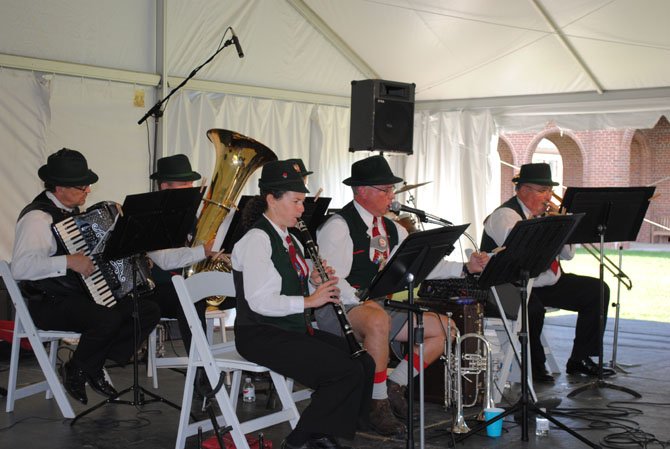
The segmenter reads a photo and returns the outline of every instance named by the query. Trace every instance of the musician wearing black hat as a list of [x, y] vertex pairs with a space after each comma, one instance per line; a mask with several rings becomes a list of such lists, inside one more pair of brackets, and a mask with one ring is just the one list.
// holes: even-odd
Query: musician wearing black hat
[[302, 244], [287, 231], [294, 226], [304, 211], [303, 201], [307, 192], [299, 167], [289, 161], [273, 161], [264, 165], [259, 183], [260, 195], [251, 200], [245, 208], [245, 216], [251, 219], [255, 215], [254, 225], [236, 244], [232, 253], [233, 273], [237, 297], [237, 314], [235, 324], [235, 345], [240, 354], [247, 359], [265, 366], [314, 390], [310, 403], [303, 412], [295, 428], [282, 443], [282, 449], [336, 449], [341, 447], [335, 437], [352, 438], [358, 424], [364, 424], [368, 413], [374, 362], [366, 352], [352, 359], [347, 342], [342, 338], [313, 328], [307, 312], [316, 307], [338, 301], [337, 279], [330, 267], [324, 267], [330, 279], [324, 282], [303, 256]]
[[[11, 268], [13, 277], [19, 282], [35, 325], [40, 329], [72, 331], [82, 333], [79, 342], [70, 360], [62, 369], [65, 390], [76, 400], [87, 404], [86, 383], [96, 392], [106, 397], [118, 394], [105, 378], [103, 368], [106, 358], [123, 364], [127, 363], [136, 350], [133, 346], [133, 302], [127, 298], [123, 298], [110, 308], [92, 301], [77, 276], [89, 276], [96, 270], [92, 260], [82, 253], [68, 254], [64, 245], [55, 238], [51, 225], [79, 213], [79, 208], [84, 205], [91, 185], [98, 181], [98, 177], [88, 166], [86, 159], [80, 152], [64, 148], [48, 157], [47, 163], [39, 169], [38, 174], [43, 181], [45, 189], [21, 212], [17, 221]], [[143, 341], [159, 321], [160, 314], [158, 307], [152, 302], [139, 301], [139, 342]]]
[[[162, 317], [177, 319], [185, 349], [189, 351], [191, 339], [191, 332], [171, 279], [174, 274], [182, 274], [176, 270], [192, 265], [209, 257], [216, 257], [218, 253], [212, 249], [214, 240], [202, 245], [193, 247], [187, 246], [148, 252], [147, 255], [154, 263], [151, 270], [153, 279], [156, 285], [156, 291], [152, 298], [160, 308]], [[193, 187], [194, 182], [202, 178], [198, 172], [193, 171], [188, 156], [181, 154], [160, 158], [157, 162], [157, 170], [149, 177], [157, 182], [159, 190], [178, 189]], [[204, 329], [205, 325], [206, 301], [200, 301], [195, 305]]]
[[[384, 265], [393, 250], [407, 237], [408, 233], [402, 226], [385, 217], [394, 198], [394, 185], [403, 180], [393, 174], [384, 156], [372, 156], [354, 163], [351, 168], [351, 177], [344, 180], [344, 184], [352, 187], [354, 199], [322, 226], [317, 236], [321, 254], [340, 276], [341, 299], [348, 309], [348, 317], [356, 334], [375, 361], [375, 374], [370, 417], [370, 424], [379, 434], [400, 436], [404, 434], [408, 408], [405, 392], [409, 369], [418, 374], [419, 364], [418, 355], [414, 353], [411, 364], [408, 357], [402, 360], [387, 379], [387, 370], [389, 355], [389, 341], [406, 342], [408, 337], [407, 315], [402, 312], [384, 309], [380, 301], [359, 302], [357, 291], [366, 289], [376, 274]], [[443, 352], [448, 320], [446, 315], [425, 314], [424, 362], [425, 366], [438, 359]], [[480, 272], [488, 259], [486, 255], [473, 254], [468, 264], [441, 261], [429, 275], [431, 279], [461, 277], [465, 271]], [[340, 333], [334, 313], [328, 308], [320, 308], [316, 312], [319, 328], [336, 333]]]
[[[575, 252], [574, 245], [565, 245], [561, 252], [550, 268], [535, 279], [528, 304], [530, 350], [533, 380], [543, 382], [553, 382], [554, 378], [545, 368], [546, 359], [540, 337], [542, 331], [546, 306], [575, 311], [578, 315], [572, 352], [566, 366], [566, 373], [591, 376], [598, 376], [597, 366], [589, 357], [598, 355], [601, 336], [598, 332], [600, 285], [599, 279], [562, 272], [559, 259], [569, 260], [573, 258]], [[516, 195], [505, 202], [486, 218], [481, 247], [482, 251], [491, 251], [495, 248], [501, 246], [511, 230], [518, 221], [541, 216], [551, 207], [552, 188], [559, 183], [552, 181], [550, 166], [545, 163], [534, 163], [523, 165], [518, 176], [513, 178]], [[605, 301], [602, 309], [606, 318], [609, 299], [609, 288], [605, 283]], [[615, 372], [605, 369], [605, 375], [611, 375]]]

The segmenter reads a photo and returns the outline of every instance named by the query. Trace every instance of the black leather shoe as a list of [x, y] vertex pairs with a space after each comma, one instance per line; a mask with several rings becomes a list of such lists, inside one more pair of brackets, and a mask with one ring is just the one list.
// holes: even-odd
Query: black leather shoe
[[111, 397], [118, 395], [118, 393], [113, 386], [109, 383], [105, 377], [104, 372], [101, 370], [94, 375], [86, 375], [87, 382], [92, 389], [97, 393], [104, 396]]
[[554, 382], [554, 377], [543, 367], [539, 368], [533, 368], [532, 373], [533, 382], [537, 382], [550, 383]]
[[88, 400], [85, 387], [86, 379], [85, 373], [71, 362], [67, 362], [61, 369], [61, 375], [63, 379], [63, 385], [68, 394], [81, 403], [86, 404]]
[[[587, 358], [580, 360], [576, 361], [572, 359], [569, 359], [566, 366], [566, 373], [573, 375], [584, 375], [592, 377], [598, 377], [598, 365], [591, 360], [588, 356]], [[614, 370], [607, 368], [603, 368], [603, 377], [609, 377], [615, 374]]]
[[313, 438], [308, 441], [308, 445], [310, 449], [353, 449], [348, 446], [343, 446], [338, 443], [335, 438], [328, 436], [324, 436], [320, 438]]

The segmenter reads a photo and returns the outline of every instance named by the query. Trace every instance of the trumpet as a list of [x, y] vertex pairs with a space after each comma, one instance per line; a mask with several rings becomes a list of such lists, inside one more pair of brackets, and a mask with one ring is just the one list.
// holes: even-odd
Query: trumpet
[[[603, 254], [603, 266], [629, 290], [632, 290], [632, 281], [607, 255]], [[552, 196], [551, 201], [545, 202], [546, 210], [544, 215], [564, 215], [567, 211], [562, 205], [563, 198], [552, 191]], [[600, 252], [593, 244], [587, 243], [581, 246], [590, 254], [597, 259], [600, 260]]]

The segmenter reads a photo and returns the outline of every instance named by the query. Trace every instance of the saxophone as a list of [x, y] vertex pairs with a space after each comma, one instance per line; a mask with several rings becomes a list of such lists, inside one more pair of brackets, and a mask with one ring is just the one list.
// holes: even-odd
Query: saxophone
[[[216, 154], [216, 158], [214, 170], [209, 188], [203, 200], [203, 206], [196, 224], [195, 233], [192, 243], [193, 247], [205, 244], [215, 237], [220, 226], [230, 210], [235, 208], [235, 204], [242, 189], [254, 171], [268, 162], [278, 160], [274, 152], [258, 141], [235, 132], [223, 129], [211, 129], [207, 131], [207, 138], [213, 143]], [[232, 268], [225, 261], [215, 260], [208, 258], [189, 267], [186, 271], [187, 277], [195, 273], [205, 271], [222, 271], [229, 272]], [[208, 305], [217, 306], [223, 302], [223, 297], [207, 299]]]
[[[348, 345], [352, 358], [356, 358], [366, 351], [356, 339], [354, 335], [353, 329], [347, 317], [344, 305], [337, 303], [329, 303], [334, 309], [343, 333]], [[312, 238], [306, 225], [303, 220], [299, 218], [295, 227], [301, 234], [305, 243], [304, 247], [313, 263], [315, 269], [317, 270], [322, 281], [325, 282], [329, 280], [328, 275], [322, 263], [315, 243]]]

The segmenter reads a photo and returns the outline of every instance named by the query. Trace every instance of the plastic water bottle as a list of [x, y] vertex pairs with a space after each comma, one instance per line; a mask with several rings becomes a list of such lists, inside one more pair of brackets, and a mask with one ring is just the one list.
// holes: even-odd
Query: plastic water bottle
[[[544, 437], [549, 435], [549, 420], [542, 416], [538, 414], [536, 417], [536, 430], [535, 432], [536, 436]], [[545, 413], [547, 412], [543, 407], [541, 411]]]
[[243, 401], [248, 403], [255, 402], [256, 398], [254, 385], [251, 381], [251, 377], [246, 377], [243, 386]]

